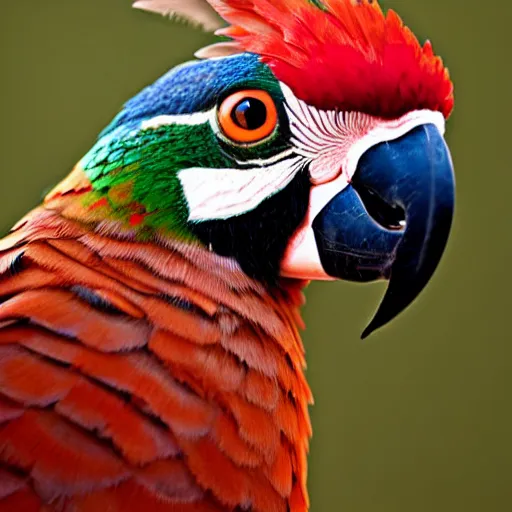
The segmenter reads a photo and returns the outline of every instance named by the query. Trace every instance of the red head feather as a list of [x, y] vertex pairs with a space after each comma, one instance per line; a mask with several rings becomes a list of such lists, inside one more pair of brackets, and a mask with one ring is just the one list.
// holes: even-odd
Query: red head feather
[[442, 112], [447, 118], [454, 107], [453, 85], [440, 57], [434, 55], [430, 41], [422, 46], [393, 10], [384, 14], [375, 0], [208, 0], [215, 10], [233, 26], [219, 32], [232, 38], [243, 50], [261, 55], [262, 60], [270, 66], [278, 79], [287, 84], [299, 98], [318, 108], [359, 111], [382, 117], [397, 117], [414, 109], [429, 109]]

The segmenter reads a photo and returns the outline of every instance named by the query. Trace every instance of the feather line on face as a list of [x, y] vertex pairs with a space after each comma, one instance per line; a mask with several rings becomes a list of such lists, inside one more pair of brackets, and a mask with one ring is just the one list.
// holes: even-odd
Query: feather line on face
[[359, 160], [366, 151], [379, 143], [397, 139], [416, 127], [425, 124], [436, 124], [441, 134], [445, 133], [445, 120], [442, 113], [425, 109], [413, 111], [397, 119], [388, 120], [358, 112], [344, 112], [319, 110], [297, 98], [286, 84], [280, 84], [286, 101], [285, 106], [289, 118], [292, 135], [291, 141], [296, 153], [302, 155], [307, 161], [312, 184], [319, 185], [333, 180], [341, 174], [345, 175], [347, 185], [356, 171]]

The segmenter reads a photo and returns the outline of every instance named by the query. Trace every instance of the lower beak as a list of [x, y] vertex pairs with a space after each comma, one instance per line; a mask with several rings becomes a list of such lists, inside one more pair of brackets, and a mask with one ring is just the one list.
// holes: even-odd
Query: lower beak
[[448, 239], [454, 210], [455, 188], [452, 160], [446, 144], [436, 125], [427, 124], [416, 128], [401, 138], [376, 145], [364, 154], [351, 184], [331, 200], [314, 220], [312, 225], [323, 268], [332, 277], [357, 281], [370, 281], [383, 278], [390, 280], [387, 292], [375, 316], [363, 334], [363, 338], [390, 321], [411, 304], [428, 283], [439, 263]]

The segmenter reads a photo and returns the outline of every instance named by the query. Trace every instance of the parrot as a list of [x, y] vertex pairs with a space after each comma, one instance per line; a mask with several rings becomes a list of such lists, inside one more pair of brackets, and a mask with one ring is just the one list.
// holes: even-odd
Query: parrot
[[0, 512], [144, 512], [308, 512], [310, 505], [307, 484], [307, 462], [312, 428], [308, 409], [314, 400], [306, 379], [306, 356], [302, 340], [304, 291], [311, 281], [388, 282], [385, 295], [363, 338], [391, 321], [414, 301], [433, 276], [448, 242], [455, 205], [454, 169], [444, 129], [454, 107], [454, 87], [449, 71], [428, 40], [423, 45], [394, 10], [384, 10], [373, 0], [137, 0], [133, 7], [184, 21], [215, 34], [218, 39], [129, 100], [68, 175], [0, 241]]

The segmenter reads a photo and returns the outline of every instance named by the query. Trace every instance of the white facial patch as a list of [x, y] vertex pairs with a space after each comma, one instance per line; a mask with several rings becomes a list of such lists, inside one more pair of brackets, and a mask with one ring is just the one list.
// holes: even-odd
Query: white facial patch
[[180, 171], [178, 175], [190, 210], [189, 220], [197, 221], [213, 219], [225, 219], [236, 216], [254, 209], [265, 200], [282, 190], [289, 184], [303, 165], [303, 158], [297, 157], [282, 160], [264, 167], [256, 167], [248, 169], [239, 169], [227, 168], [223, 169], [207, 168], [190, 168]]

